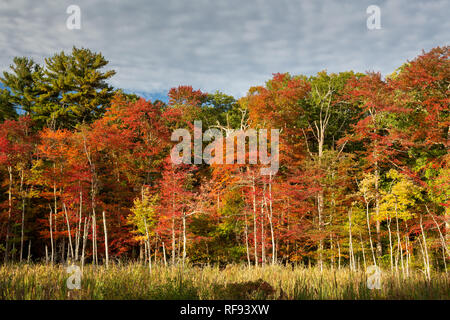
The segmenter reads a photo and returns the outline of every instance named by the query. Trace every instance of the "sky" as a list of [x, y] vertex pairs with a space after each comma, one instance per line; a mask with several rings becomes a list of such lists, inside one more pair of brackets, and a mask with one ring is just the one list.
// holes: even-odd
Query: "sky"
[[[313, 75], [322, 70], [333, 72], [353, 70], [358, 72], [375, 71], [387, 75], [407, 61], [436, 46], [450, 45], [450, 0], [444, 0], [352, 0], [168, 0], [0, 0], [0, 71], [8, 70], [14, 56], [27, 56], [40, 63], [57, 52], [71, 50], [72, 46], [85, 47], [103, 54], [109, 62], [108, 69], [114, 69], [117, 73], [109, 82], [112, 86], [153, 99], [163, 97], [170, 88], [180, 85], [189, 85], [207, 92], [219, 91], [238, 97], [245, 95], [251, 86], [261, 85], [278, 72]], [[81, 29], [67, 29], [66, 22], [70, 15], [66, 11], [71, 4], [79, 6], [81, 14]], [[365, 11], [370, 4], [380, 7], [380, 29], [369, 30], [366, 23], [370, 15]]]

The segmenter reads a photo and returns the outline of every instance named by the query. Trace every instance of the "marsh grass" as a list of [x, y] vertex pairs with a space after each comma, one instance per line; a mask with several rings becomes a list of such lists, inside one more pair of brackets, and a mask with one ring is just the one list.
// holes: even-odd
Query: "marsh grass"
[[0, 299], [95, 299], [162, 299], [166, 300], [179, 299], [300, 299], [442, 299], [450, 300], [450, 282], [446, 273], [434, 273], [429, 282], [420, 271], [412, 272], [409, 278], [403, 279], [387, 271], [382, 273], [380, 290], [367, 288], [367, 277], [363, 271], [338, 270], [311, 268], [301, 266], [289, 267], [279, 265], [262, 267], [248, 267], [241, 265], [230, 265], [223, 269], [214, 266], [198, 267], [175, 267], [153, 266], [151, 274], [146, 266], [134, 263], [111, 265], [108, 269], [104, 267], [85, 266], [79, 291], [67, 289], [66, 281], [70, 275], [66, 271], [66, 267], [62, 265], [29, 264], [0, 266]]

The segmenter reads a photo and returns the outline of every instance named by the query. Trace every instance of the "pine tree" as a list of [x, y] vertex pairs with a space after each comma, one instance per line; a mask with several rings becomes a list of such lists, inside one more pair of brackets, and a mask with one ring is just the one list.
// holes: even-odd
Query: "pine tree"
[[54, 128], [71, 127], [84, 122], [89, 123], [101, 116], [107, 108], [114, 93], [112, 87], [105, 82], [116, 73], [114, 70], [104, 72], [99, 70], [108, 64], [108, 62], [101, 53], [96, 53], [84, 48], [78, 49], [74, 47], [71, 54], [67, 55], [63, 52], [45, 60], [46, 64], [45, 76], [39, 87], [43, 93], [39, 98], [39, 104], [34, 106], [31, 110], [35, 118], [40, 121], [45, 123]]
[[5, 87], [9, 88], [10, 92], [8, 95], [6, 90], [2, 90], [0, 101], [1, 101], [2, 109], [7, 108], [6, 110], [10, 110], [9, 104], [17, 109], [21, 109], [29, 114], [38, 101], [38, 98], [41, 93], [39, 86], [40, 81], [42, 81], [43, 72], [43, 68], [32, 60], [26, 57], [15, 57], [13, 60], [14, 65], [10, 65], [11, 72], [3, 72], [3, 78], [0, 76], [0, 81]]
[[8, 119], [15, 119], [17, 118], [17, 114], [15, 110], [14, 105], [12, 102], [11, 96], [8, 90], [4, 89], [0, 89], [0, 122], [1, 122]]

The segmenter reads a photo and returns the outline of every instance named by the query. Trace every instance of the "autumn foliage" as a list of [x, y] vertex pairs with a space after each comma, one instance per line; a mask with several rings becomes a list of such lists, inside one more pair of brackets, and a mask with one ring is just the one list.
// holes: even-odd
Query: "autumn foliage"
[[[283, 263], [301, 263], [334, 266], [383, 265], [406, 276], [411, 268], [420, 267], [429, 277], [432, 268], [446, 269], [449, 259], [450, 213], [449, 128], [450, 48], [446, 46], [433, 49], [406, 63], [389, 76], [383, 77], [377, 73], [358, 74], [351, 72], [332, 74], [323, 71], [312, 77], [277, 74], [263, 85], [250, 88], [247, 95], [238, 100], [220, 93], [209, 94], [185, 85], [170, 89], [167, 103], [147, 101], [118, 91], [99, 117], [77, 121], [70, 127], [34, 117], [40, 102], [33, 104], [32, 110], [0, 123], [0, 177], [2, 182], [0, 200], [0, 250], [4, 261], [33, 259], [55, 263], [73, 260], [98, 264], [117, 259], [131, 259], [169, 264], [242, 262], [251, 265]], [[260, 174], [261, 164], [206, 165], [175, 165], [170, 158], [170, 151], [176, 142], [171, 141], [171, 132], [178, 128], [192, 129], [194, 120], [199, 120], [228, 134], [240, 129], [280, 129], [280, 169], [276, 175], [264, 176]]]

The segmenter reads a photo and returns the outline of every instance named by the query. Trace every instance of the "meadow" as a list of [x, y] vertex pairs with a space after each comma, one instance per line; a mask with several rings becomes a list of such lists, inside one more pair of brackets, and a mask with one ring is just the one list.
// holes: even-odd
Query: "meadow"
[[171, 300], [184, 299], [195, 300], [232, 299], [256, 299], [311, 300], [334, 299], [356, 300], [387, 299], [431, 299], [446, 300], [450, 299], [450, 280], [447, 274], [434, 272], [429, 281], [421, 270], [411, 272], [407, 278], [383, 269], [381, 276], [381, 289], [369, 289], [367, 285], [368, 276], [363, 270], [351, 271], [347, 268], [337, 269], [326, 268], [321, 271], [318, 267], [273, 265], [262, 267], [251, 267], [234, 264], [221, 269], [217, 266], [207, 266], [203, 267], [187, 266], [168, 267], [161, 265], [154, 265], [150, 273], [148, 266], [136, 263], [110, 265], [108, 269], [104, 266], [85, 266], [82, 274], [81, 289], [67, 289], [67, 280], [70, 275], [64, 265], [26, 264], [13, 264], [0, 266], [0, 300], [69, 300], [140, 299]]

